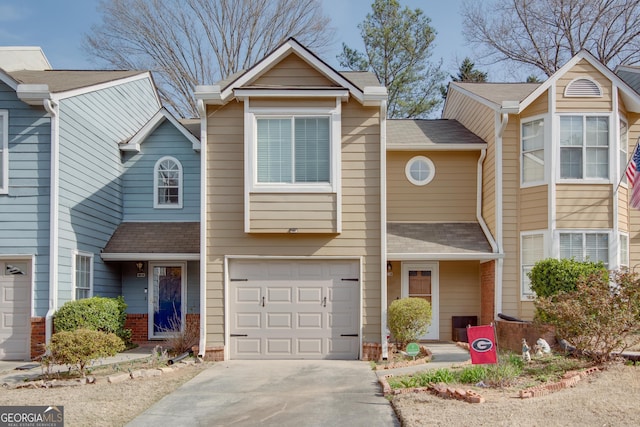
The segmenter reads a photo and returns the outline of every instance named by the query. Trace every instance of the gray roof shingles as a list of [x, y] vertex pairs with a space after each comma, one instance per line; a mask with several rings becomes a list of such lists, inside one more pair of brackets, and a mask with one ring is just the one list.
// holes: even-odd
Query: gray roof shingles
[[125, 222], [118, 227], [102, 252], [106, 253], [200, 253], [200, 222]]
[[145, 73], [144, 71], [105, 71], [83, 70], [45, 70], [41, 71], [25, 70], [21, 70], [7, 73], [20, 84], [47, 84], [50, 92], [54, 93], [83, 88], [99, 84], [105, 83]]
[[479, 224], [475, 223], [392, 223], [387, 223], [387, 253], [406, 254], [488, 254], [492, 253], [491, 247]]
[[433, 120], [391, 119], [387, 121], [387, 145], [390, 147], [401, 147], [404, 145], [424, 145], [426, 146], [440, 144], [481, 144], [485, 142], [479, 137], [467, 129], [455, 120], [443, 119]]

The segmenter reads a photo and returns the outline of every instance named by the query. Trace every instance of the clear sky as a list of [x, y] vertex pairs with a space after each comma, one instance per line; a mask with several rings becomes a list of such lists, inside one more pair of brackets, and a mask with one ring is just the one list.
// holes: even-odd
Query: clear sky
[[[85, 56], [80, 47], [83, 36], [91, 31], [92, 25], [100, 23], [100, 16], [96, 10], [99, 0], [0, 0], [0, 46], [40, 46], [55, 69], [89, 69], [97, 67]], [[421, 8], [432, 21], [432, 25], [437, 31], [435, 52], [432, 59], [443, 59], [443, 69], [450, 74], [455, 74], [459, 64], [465, 56], [473, 57], [471, 50], [466, 46], [461, 32], [462, 24], [460, 14], [462, 0], [400, 0], [401, 5], [412, 8]], [[331, 65], [339, 69], [335, 56], [340, 52], [342, 41], [351, 47], [362, 49], [362, 43], [357, 26], [370, 10], [371, 0], [321, 0], [326, 13], [331, 17], [336, 31], [336, 41], [322, 57]]]

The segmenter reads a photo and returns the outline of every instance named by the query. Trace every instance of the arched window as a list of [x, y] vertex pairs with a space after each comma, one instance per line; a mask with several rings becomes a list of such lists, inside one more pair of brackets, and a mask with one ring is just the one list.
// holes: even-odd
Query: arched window
[[170, 157], [163, 157], [156, 162], [154, 169], [154, 208], [182, 208], [182, 168], [180, 162], [174, 158]]

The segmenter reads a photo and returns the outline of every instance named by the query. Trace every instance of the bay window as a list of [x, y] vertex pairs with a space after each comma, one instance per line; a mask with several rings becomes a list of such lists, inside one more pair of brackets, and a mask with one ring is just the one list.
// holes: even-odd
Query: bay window
[[560, 250], [559, 254], [561, 258], [574, 259], [578, 261], [586, 261], [597, 262], [602, 261], [607, 267], [609, 263], [609, 233], [574, 232], [569, 233], [560, 233], [559, 238]]
[[609, 179], [609, 117], [603, 116], [563, 115], [560, 119], [560, 178], [565, 179]]
[[523, 121], [521, 128], [521, 180], [522, 184], [527, 184], [540, 182], [544, 182], [544, 163], [545, 159], [544, 152], [544, 119], [531, 120], [527, 122]]

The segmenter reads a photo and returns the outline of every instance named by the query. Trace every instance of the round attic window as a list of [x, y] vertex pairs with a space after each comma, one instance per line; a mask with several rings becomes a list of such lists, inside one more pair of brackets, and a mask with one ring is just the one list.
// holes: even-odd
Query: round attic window
[[416, 156], [408, 161], [405, 168], [405, 173], [408, 180], [413, 184], [419, 186], [425, 185], [432, 181], [435, 175], [435, 168], [433, 162], [425, 156]]

